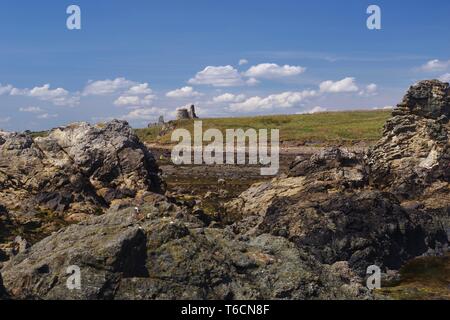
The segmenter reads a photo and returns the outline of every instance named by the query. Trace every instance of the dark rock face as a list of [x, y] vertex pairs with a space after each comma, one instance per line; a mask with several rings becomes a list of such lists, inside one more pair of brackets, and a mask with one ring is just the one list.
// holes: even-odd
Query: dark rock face
[[[368, 292], [359, 284], [361, 280], [343, 263], [325, 266], [284, 238], [265, 234], [245, 240], [237, 240], [230, 231], [207, 227], [184, 209], [167, 202], [162, 196], [141, 206], [137, 217], [134, 208], [122, 209], [112, 208], [107, 214], [67, 228], [45, 239], [7, 262], [2, 270], [5, 286], [12, 298], [19, 299], [258, 299], [324, 299], [343, 298], [352, 299], [369, 297]], [[69, 275], [66, 267], [77, 265], [81, 272], [81, 290], [70, 290], [66, 285]]]
[[397, 106], [396, 110], [394, 110], [394, 115], [415, 115], [427, 118], [437, 119], [443, 116], [450, 117], [450, 91], [449, 84], [441, 82], [437, 80], [425, 80], [427, 81], [422, 81], [411, 87], [405, 96], [402, 103]]
[[366, 161], [371, 185], [379, 189], [393, 193], [401, 200], [431, 213], [440, 220], [450, 229], [450, 102], [450, 93], [448, 84], [437, 81], [424, 81], [410, 88], [403, 101], [394, 111], [393, 116], [385, 125], [383, 137], [367, 154]]
[[427, 253], [439, 253], [446, 250], [449, 241], [445, 230], [450, 214], [450, 159], [448, 111], [449, 91], [448, 85], [435, 81], [424, 81], [411, 88], [404, 100], [394, 112], [394, 117], [387, 122], [383, 137], [367, 155], [357, 155], [340, 148], [327, 149], [307, 159], [299, 158], [293, 163], [288, 177], [255, 185], [226, 206], [229, 214], [242, 220], [233, 225], [233, 232], [238, 235], [254, 236], [266, 233], [284, 237], [301, 248], [314, 255], [320, 262], [328, 264], [346, 260], [352, 270], [361, 275], [365, 273], [367, 267], [374, 264], [385, 269], [397, 269], [409, 259]]
[[292, 177], [307, 176], [317, 176], [318, 180], [323, 180], [323, 176], [330, 176], [338, 182], [343, 188], [363, 186], [367, 181], [367, 176], [365, 167], [362, 161], [362, 157], [345, 149], [335, 148], [325, 149], [309, 158], [300, 157], [295, 160], [290, 167], [289, 176]]
[[[132, 133], [117, 137], [110, 129], [89, 127], [57, 129], [48, 138], [32, 139], [26, 135], [3, 136], [0, 152], [16, 159], [16, 165], [0, 162], [0, 177], [7, 176], [1, 181], [23, 199], [41, 199], [43, 194], [62, 190], [81, 199], [83, 210], [96, 200], [112, 205], [106, 214], [60, 230], [29, 248], [25, 246], [0, 268], [4, 283], [0, 288], [13, 299], [365, 299], [373, 297], [362, 284], [368, 266], [376, 265], [384, 269], [397, 269], [410, 258], [425, 254], [439, 254], [447, 250], [448, 240], [444, 225], [449, 213], [449, 142], [446, 100], [447, 85], [432, 81], [412, 87], [405, 98], [405, 102], [388, 122], [382, 139], [368, 154], [360, 155], [338, 148], [327, 149], [307, 159], [299, 158], [291, 165], [290, 175], [255, 185], [227, 205], [227, 213], [237, 222], [225, 228], [219, 228], [190, 208], [175, 204], [160, 194], [144, 191], [137, 197], [132, 197], [142, 185], [146, 191], [156, 186], [152, 162], [135, 142]], [[81, 273], [81, 289], [69, 289], [67, 285], [70, 276], [66, 269], [71, 266], [79, 266]], [[55, 168], [62, 167], [81, 179], [67, 184]], [[69, 202], [69, 210], [75, 209], [65, 194], [60, 194], [55, 203]], [[130, 201], [112, 201], [105, 195], [112, 194], [111, 199], [129, 196]], [[125, 128], [125, 124], [114, 122], [106, 127]], [[30, 170], [31, 178], [27, 179], [19, 169]], [[2, 174], [4, 166], [18, 176]], [[44, 177], [56, 183], [37, 184]], [[7, 200], [8, 191], [2, 187], [0, 195]], [[99, 131], [111, 138], [97, 140]], [[87, 181], [88, 190], [80, 191]], [[87, 133], [90, 142], [83, 143]], [[42, 170], [30, 169], [34, 165]]]
[[141, 191], [159, 191], [161, 186], [158, 175], [158, 170], [152, 155], [138, 139], [126, 122], [116, 120], [101, 126], [92, 126], [86, 123], [75, 124], [53, 130], [45, 137], [33, 138], [27, 133], [19, 134], [15, 133], [1, 134], [0, 151], [0, 202], [9, 209], [25, 211], [37, 208], [68, 213], [95, 213], [99, 207], [108, 207], [113, 200], [134, 197]]
[[351, 269], [363, 277], [368, 266], [375, 265], [385, 269], [399, 269], [403, 263], [414, 257], [426, 253], [431, 248], [439, 249], [447, 243], [447, 236], [441, 225], [437, 224], [427, 212], [404, 209], [394, 195], [370, 189], [352, 190], [332, 180], [324, 181], [315, 176], [282, 179], [265, 184], [256, 186], [242, 194], [240, 198], [229, 204], [229, 210], [234, 211], [239, 210], [244, 213], [242, 220], [231, 227], [236, 234], [252, 237], [267, 233], [285, 238], [300, 248], [310, 253], [322, 263], [331, 264], [341, 261], [347, 261]]

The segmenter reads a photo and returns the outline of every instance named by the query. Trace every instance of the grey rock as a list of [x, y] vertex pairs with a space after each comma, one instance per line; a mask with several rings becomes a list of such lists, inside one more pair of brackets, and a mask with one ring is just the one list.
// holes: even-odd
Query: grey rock
[[[36, 244], [27, 251], [12, 258], [2, 269], [5, 287], [13, 299], [253, 299], [323, 299], [344, 298], [353, 299], [370, 298], [370, 293], [360, 285], [356, 275], [346, 278], [319, 263], [316, 259], [285, 239], [264, 234], [247, 241], [236, 240], [228, 230], [208, 228], [182, 208], [169, 205], [163, 206], [146, 204], [140, 207], [140, 212], [147, 218], [138, 220], [132, 207], [119, 210], [113, 208], [104, 216], [92, 218], [82, 223], [68, 227]], [[69, 290], [66, 284], [68, 278], [67, 267], [77, 265], [81, 272], [81, 290]]]
[[237, 237], [252, 237], [267, 233], [283, 237], [312, 254], [322, 263], [331, 264], [344, 260], [356, 274], [363, 276], [368, 266], [375, 264], [382, 268], [398, 270], [403, 263], [415, 257], [431, 252], [437, 254], [445, 252], [448, 245], [447, 229], [449, 225], [450, 205], [450, 153], [448, 113], [449, 85], [436, 81], [424, 81], [412, 87], [387, 123], [382, 138], [367, 154], [358, 155], [341, 148], [325, 149], [309, 158], [298, 157], [291, 166], [288, 177], [280, 177], [268, 182], [258, 183], [226, 205], [227, 215], [236, 221], [232, 228]]
[[416, 201], [425, 210], [433, 214], [446, 228], [450, 228], [450, 124], [449, 120], [450, 110], [450, 93], [448, 84], [434, 80], [432, 81], [423, 81], [410, 88], [403, 101], [393, 112], [393, 117], [386, 122], [382, 139], [366, 154], [366, 162], [369, 174], [370, 184], [379, 189], [393, 193], [406, 205]]
[[75, 213], [90, 214], [98, 212], [98, 208], [106, 208], [116, 199], [132, 198], [142, 191], [161, 191], [161, 185], [158, 174], [158, 169], [153, 156], [140, 141], [126, 122], [114, 120], [103, 125], [93, 126], [86, 123], [73, 124], [50, 131], [47, 136], [34, 138], [27, 133], [2, 134], [4, 141], [0, 146], [0, 202], [10, 210], [25, 211], [36, 208], [67, 213]]

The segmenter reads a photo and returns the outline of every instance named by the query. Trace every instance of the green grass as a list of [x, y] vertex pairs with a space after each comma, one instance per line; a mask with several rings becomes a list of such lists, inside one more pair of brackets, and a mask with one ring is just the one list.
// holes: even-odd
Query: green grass
[[34, 138], [42, 137], [46, 137], [49, 133], [49, 131], [41, 131], [37, 132], [31, 132], [31, 136]]
[[[226, 129], [235, 129], [239, 128], [246, 129], [252, 128], [257, 129], [280, 129], [280, 141], [295, 141], [309, 143], [327, 144], [330, 143], [349, 143], [361, 141], [373, 141], [378, 140], [381, 136], [383, 125], [390, 116], [392, 112], [384, 110], [377, 110], [373, 111], [358, 111], [330, 112], [307, 115], [283, 115], [267, 116], [232, 118], [216, 118], [202, 119], [204, 131], [211, 128], [219, 129], [224, 133]], [[171, 144], [171, 134], [169, 133], [161, 137], [159, 135], [159, 128], [140, 129], [135, 130], [141, 140], [148, 143], [152, 143]], [[184, 120], [175, 122], [175, 128], [184, 128], [193, 131], [193, 121]]]

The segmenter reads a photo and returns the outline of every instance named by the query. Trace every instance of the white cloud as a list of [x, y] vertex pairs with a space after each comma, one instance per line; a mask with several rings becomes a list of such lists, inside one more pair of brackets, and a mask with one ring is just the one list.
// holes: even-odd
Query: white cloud
[[136, 106], [134, 107], [143, 106], [148, 106], [152, 104], [153, 100], [156, 97], [153, 95], [148, 95], [142, 98], [138, 96], [130, 96], [124, 95], [115, 100], [114, 103], [117, 106]]
[[208, 66], [203, 70], [197, 73], [195, 77], [189, 80], [189, 83], [195, 85], [210, 85], [216, 87], [226, 87], [239, 86], [245, 83], [237, 70], [228, 64], [227, 66]]
[[44, 119], [57, 118], [58, 116], [58, 114], [51, 114], [46, 113], [42, 114], [36, 117], [39, 119]]
[[11, 117], [5, 117], [1, 118], [0, 116], [0, 123], [8, 123], [11, 119]]
[[236, 95], [230, 93], [226, 93], [219, 96], [214, 97], [213, 100], [214, 103], [225, 103], [236, 102], [240, 102], [244, 101], [246, 97], [244, 94]]
[[248, 64], [250, 62], [246, 59], [241, 59], [240, 58], [239, 63], [240, 66]]
[[355, 78], [351, 77], [348, 77], [341, 80], [335, 82], [330, 80], [322, 82], [320, 85], [320, 91], [324, 93], [332, 93], [351, 92], [355, 92], [359, 90], [359, 89], [355, 82]]
[[270, 95], [266, 97], [262, 97], [256, 96], [239, 103], [234, 103], [229, 106], [230, 111], [249, 112], [261, 109], [286, 108], [290, 108], [299, 105], [303, 101], [308, 98], [314, 97], [318, 95], [318, 92], [313, 90], [307, 90], [299, 92], [285, 92], [283, 93]]
[[435, 59], [429, 61], [420, 68], [421, 70], [426, 72], [443, 71], [449, 68], [450, 68], [450, 60], [446, 61], [441, 61], [437, 59]]
[[33, 113], [40, 113], [44, 111], [40, 107], [36, 107], [30, 106], [31, 107], [20, 108], [19, 110], [20, 112]]
[[166, 114], [167, 110], [162, 108], [150, 107], [152, 108], [141, 108], [133, 110], [126, 115], [125, 115], [120, 118], [127, 120], [144, 120], [149, 121], [154, 119], [160, 116], [161, 115]]
[[439, 78], [440, 81], [445, 82], [450, 82], [450, 73], [447, 73], [445, 74], [440, 77]]
[[313, 114], [317, 113], [326, 112], [328, 111], [328, 109], [323, 107], [317, 106], [312, 109], [306, 112], [308, 114]]
[[139, 105], [140, 99], [138, 96], [121, 96], [113, 103], [118, 106]]
[[378, 87], [376, 84], [372, 83], [372, 84], [367, 85], [364, 89], [359, 92], [359, 95], [368, 97], [377, 95], [378, 93], [377, 91]]
[[13, 88], [11, 85], [2, 86], [0, 83], [0, 95], [7, 94], [9, 94]]
[[167, 92], [166, 96], [170, 98], [188, 98], [200, 96], [202, 95], [201, 93], [194, 91], [193, 87], [187, 86], [185, 87], [168, 92]]
[[122, 77], [123, 78], [117, 78], [113, 80], [108, 79], [99, 81], [92, 81], [88, 82], [88, 85], [84, 88], [83, 93], [84, 96], [95, 95], [107, 95], [117, 93], [121, 91], [125, 90], [137, 85], [136, 82], [131, 81], [126, 79]]
[[46, 84], [41, 87], [36, 87], [32, 89], [22, 89], [14, 88], [10, 91], [10, 95], [15, 96], [26, 96], [36, 98], [43, 101], [49, 101], [56, 105], [61, 106], [73, 106], [79, 104], [80, 97], [70, 95], [68, 91], [62, 88], [50, 89], [50, 84]]
[[141, 83], [143, 84], [138, 84], [134, 86], [131, 87], [126, 93], [126, 94], [131, 95], [150, 95], [152, 92], [151, 88], [150, 88], [148, 83]]
[[395, 108], [394, 106], [388, 105], [389, 106], [380, 107], [382, 108], [378, 107], [374, 107], [373, 110], [391, 110]]
[[247, 77], [272, 79], [276, 78], [289, 77], [298, 75], [305, 72], [306, 68], [299, 66], [292, 66], [288, 65], [280, 66], [276, 64], [272, 63], [265, 63], [254, 66], [252, 66], [245, 74]]
[[246, 83], [247, 85], [252, 86], [256, 85], [260, 83], [260, 81], [254, 78], [251, 78], [247, 80]]

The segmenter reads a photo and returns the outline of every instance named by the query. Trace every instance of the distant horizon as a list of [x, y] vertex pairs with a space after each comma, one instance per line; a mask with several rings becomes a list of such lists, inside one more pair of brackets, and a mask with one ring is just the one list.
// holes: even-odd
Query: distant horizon
[[[72, 2], [5, 0], [0, 3], [0, 106], [0, 128], [9, 131], [41, 131], [75, 122], [99, 123], [114, 119], [126, 120], [135, 128], [144, 127], [162, 115], [168, 120], [175, 119], [175, 109], [192, 104], [196, 105], [198, 115], [203, 118], [242, 117], [346, 110], [383, 108], [397, 105], [410, 86], [420, 80], [431, 79], [450, 80], [450, 52], [448, 16], [450, 1], [438, 0], [431, 3], [411, 3], [407, 1], [370, 1], [351, 0], [341, 3], [330, 0], [320, 0], [309, 3], [295, 0], [247, 2], [232, 0], [225, 2], [202, 0], [191, 3], [180, 0], [158, 1], [94, 1], [80, 0]], [[81, 30], [69, 30], [66, 25], [67, 9], [73, 3], [81, 8]], [[368, 18], [367, 9], [373, 3], [381, 8], [381, 30], [369, 30], [366, 24]]]
[[[228, 119], [246, 119], [250, 118], [273, 117], [278, 117], [301, 116], [313, 116], [319, 114], [343, 113], [360, 112], [391, 112], [395, 106], [393, 108], [355, 109], [350, 109], [330, 110], [311, 113], [283, 114], [279, 114], [249, 115], [234, 116], [218, 117], [203, 117], [196, 119], [192, 119], [180, 120], [183, 121], [200, 121], [205, 120]], [[97, 125], [107, 123], [115, 120], [126, 121], [128, 122], [132, 129], [145, 129], [148, 125], [153, 124], [157, 124], [157, 121], [149, 121], [145, 126], [139, 127], [133, 126], [126, 120], [116, 118], [105, 121], [94, 122], [90, 121], [76, 121], [65, 123], [60, 124], [53, 127], [45, 128], [41, 130], [32, 130], [28, 129], [22, 130], [11, 130], [13, 131], [6, 130], [0, 127], [0, 132], [13, 132], [22, 133], [28, 131], [32, 133], [46, 132], [51, 131], [58, 128], [63, 128], [68, 126], [72, 124], [81, 123], [87, 123], [91, 125]], [[164, 119], [166, 123], [173, 121], [178, 121], [175, 119]]]

